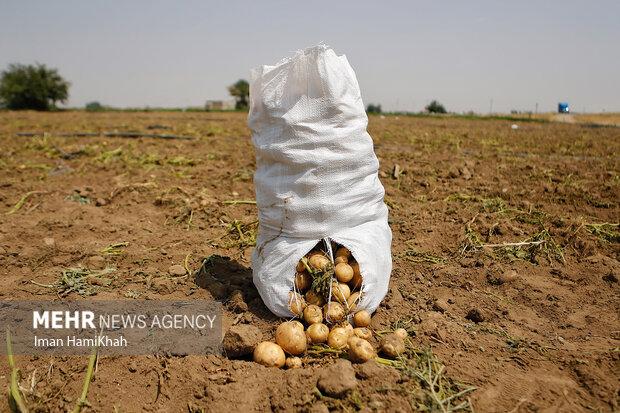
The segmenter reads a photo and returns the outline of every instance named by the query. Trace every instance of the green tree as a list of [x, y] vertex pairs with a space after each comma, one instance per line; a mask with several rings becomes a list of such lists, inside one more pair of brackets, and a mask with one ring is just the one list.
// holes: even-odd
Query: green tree
[[447, 113], [447, 112], [444, 106], [435, 100], [433, 100], [430, 104], [425, 107], [426, 111], [430, 113], [439, 113], [443, 114]]
[[367, 113], [375, 113], [379, 114], [382, 113], [382, 109], [380, 104], [377, 104], [377, 105], [370, 103], [372, 104], [368, 104], [367, 109], [366, 108]]
[[68, 91], [70, 84], [59, 75], [57, 69], [49, 69], [43, 64], [32, 65], [10, 64], [7, 71], [3, 71], [0, 80], [0, 103], [5, 107], [12, 110], [32, 109], [42, 111], [53, 109], [56, 107], [56, 102], [65, 102], [68, 97]]
[[245, 80], [241, 79], [234, 84], [228, 87], [229, 93], [235, 98], [236, 102], [236, 109], [245, 109], [248, 107], [249, 91], [249, 83]]
[[85, 110], [88, 112], [93, 112], [102, 111], [106, 108], [104, 106], [99, 103], [101, 102], [95, 101], [91, 102], [90, 102], [85, 105]]

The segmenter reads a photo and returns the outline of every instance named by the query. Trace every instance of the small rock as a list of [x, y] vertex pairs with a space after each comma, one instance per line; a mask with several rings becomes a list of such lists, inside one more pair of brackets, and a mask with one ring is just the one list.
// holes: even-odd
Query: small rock
[[486, 317], [482, 310], [481, 310], [477, 308], [472, 308], [468, 313], [466, 317], [466, 319], [468, 319], [476, 323], [479, 323], [485, 321]]
[[56, 242], [55, 242], [54, 238], [44, 238], [44, 244], [48, 247], [53, 248], [56, 246]]
[[324, 403], [319, 402], [314, 404], [313, 404], [311, 408], [307, 411], [310, 413], [329, 413], [329, 409], [328, 408]]
[[104, 269], [106, 266], [106, 262], [104, 258], [102, 256], [96, 255], [97, 256], [92, 256], [87, 258], [86, 263], [87, 268], [92, 269]]
[[396, 370], [389, 368], [383, 366], [377, 362], [373, 359], [372, 359], [364, 363], [359, 364], [355, 366], [357, 371], [356, 376], [360, 379], [369, 379], [375, 377], [380, 377], [384, 382], [395, 381], [399, 375]]
[[519, 277], [517, 272], [513, 270], [508, 270], [506, 271], [505, 271], [500, 275], [498, 280], [500, 284], [503, 284], [511, 282], [517, 280]]
[[236, 380], [228, 375], [223, 373], [216, 373], [211, 375], [207, 378], [213, 382], [218, 385], [224, 385], [232, 382], [232, 383], [236, 382]]
[[619, 271], [613, 267], [607, 275], [603, 276], [603, 280], [608, 281], [614, 283], [618, 282], [619, 277]]
[[242, 324], [243, 325], [236, 325], [231, 327], [226, 333], [223, 340], [223, 348], [227, 357], [238, 357], [247, 355], [252, 353], [254, 349], [262, 340], [262, 335], [259, 329], [255, 326]]
[[156, 289], [159, 294], [166, 295], [172, 293], [174, 290], [173, 284], [171, 280], [167, 278], [159, 277], [161, 278], [157, 278], [152, 281], [152, 286]]
[[106, 199], [102, 198], [97, 198], [95, 202], [95, 205], [98, 206], [103, 206], [107, 205], [108, 201]]
[[438, 311], [443, 313], [448, 311], [449, 310], [449, 306], [447, 302], [445, 300], [441, 299], [437, 299], [434, 303], [433, 306], [433, 310]]
[[392, 175], [393, 179], [398, 179], [401, 173], [401, 169], [399, 165], [397, 164], [394, 165], [394, 166]]
[[470, 170], [465, 166], [466, 167], [461, 168], [459, 171], [461, 175], [465, 180], [469, 180], [472, 178], [472, 174]]
[[137, 367], [135, 362], [134, 361], [130, 361], [127, 367], [130, 372], [133, 373], [137, 371]]
[[175, 276], [182, 276], [186, 274], [186, 269], [181, 265], [177, 264], [169, 267], [168, 272], [170, 275]]
[[248, 306], [245, 302], [242, 294], [240, 290], [235, 290], [231, 295], [229, 300], [227, 304], [227, 308], [233, 312], [240, 313], [244, 312], [248, 310]]
[[333, 365], [323, 370], [320, 374], [317, 382], [317, 386], [322, 393], [332, 397], [344, 397], [347, 392], [354, 390], [357, 386], [357, 379], [355, 376], [355, 372], [350, 361], [343, 359], [338, 359]]
[[394, 288], [391, 288], [391, 293], [389, 298], [385, 303], [387, 309], [392, 309], [396, 308], [403, 302], [403, 298], [402, 295], [398, 289]]
[[464, 289], [467, 291], [472, 291], [474, 288], [474, 286], [472, 282], [471, 281], [467, 281], [461, 285], [460, 288]]

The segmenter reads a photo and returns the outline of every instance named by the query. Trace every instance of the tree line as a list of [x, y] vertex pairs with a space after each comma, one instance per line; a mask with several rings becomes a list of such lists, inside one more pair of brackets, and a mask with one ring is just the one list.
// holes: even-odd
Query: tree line
[[[49, 68], [42, 64], [34, 65], [10, 64], [7, 70], [3, 71], [0, 77], [0, 107], [11, 110], [29, 110], [47, 111], [57, 109], [57, 102], [64, 103], [68, 100], [70, 83], [61, 76], [56, 68]], [[249, 84], [244, 78], [227, 87], [229, 93], [236, 101], [235, 108], [239, 110], [247, 110], [249, 103]], [[425, 109], [430, 113], [446, 113], [446, 109], [434, 99]], [[86, 111], [98, 111], [106, 108], [97, 101], [86, 104]], [[381, 104], [370, 104], [366, 107], [367, 113], [382, 113]]]

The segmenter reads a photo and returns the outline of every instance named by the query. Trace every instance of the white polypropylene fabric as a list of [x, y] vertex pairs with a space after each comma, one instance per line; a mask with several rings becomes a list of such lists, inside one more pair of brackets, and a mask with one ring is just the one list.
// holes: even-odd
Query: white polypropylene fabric
[[254, 177], [259, 223], [257, 244], [252, 256], [253, 280], [265, 304], [277, 315], [283, 317], [294, 316], [289, 307], [289, 293], [293, 287], [296, 263], [322, 239], [334, 241], [348, 248], [358, 262], [363, 280], [362, 299], [357, 308], [374, 312], [387, 292], [392, 265], [391, 256], [391, 231], [388, 225], [388, 211], [384, 201], [384, 189], [378, 177], [378, 161], [374, 153], [372, 139], [366, 130], [368, 121], [356, 76], [344, 55], [338, 56], [324, 44], [301, 51], [271, 66], [266, 65], [252, 69], [250, 77], [250, 109], [248, 121], [257, 155], [257, 169]]

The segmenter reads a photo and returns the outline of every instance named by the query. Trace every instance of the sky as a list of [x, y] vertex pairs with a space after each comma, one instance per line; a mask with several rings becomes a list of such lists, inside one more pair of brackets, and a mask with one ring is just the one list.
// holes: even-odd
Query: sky
[[64, 0], [0, 1], [0, 70], [6, 70], [11, 63], [32, 64], [38, 62], [55, 69], [71, 83], [68, 107], [81, 107], [93, 101], [116, 107], [202, 107], [206, 100], [230, 100], [227, 87], [240, 79], [248, 79], [251, 67], [273, 63], [302, 49], [324, 42], [338, 54], [345, 54], [358, 77], [364, 103], [381, 104], [384, 110], [418, 112], [435, 98], [451, 112], [506, 113], [513, 111], [556, 111], [558, 102], [568, 102], [574, 112], [620, 112], [620, 1], [616, 0], [428, 1], [252, 1]]

